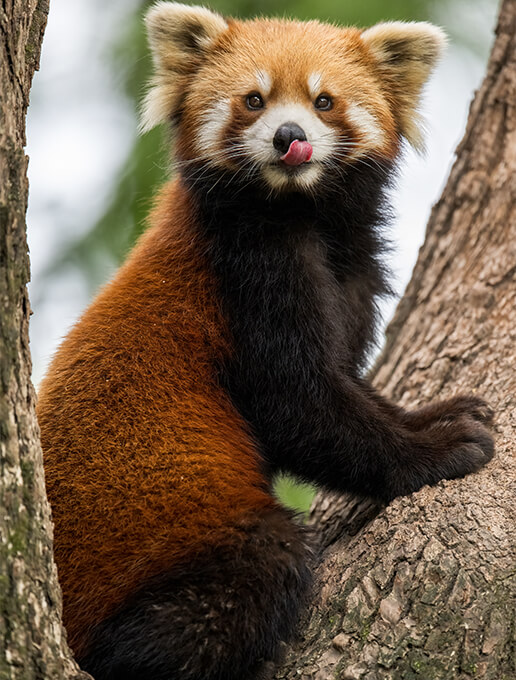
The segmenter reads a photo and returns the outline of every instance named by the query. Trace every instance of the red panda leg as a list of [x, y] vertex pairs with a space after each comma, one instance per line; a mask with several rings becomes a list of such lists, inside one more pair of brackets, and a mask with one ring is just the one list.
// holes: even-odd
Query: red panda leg
[[271, 676], [286, 641], [292, 638], [300, 612], [310, 590], [312, 553], [304, 529], [295, 525], [286, 511], [277, 508], [261, 518], [248, 521], [230, 540], [146, 585], [119, 611], [96, 627], [91, 637], [86, 656], [79, 660], [80, 666], [98, 680], [264, 680]]

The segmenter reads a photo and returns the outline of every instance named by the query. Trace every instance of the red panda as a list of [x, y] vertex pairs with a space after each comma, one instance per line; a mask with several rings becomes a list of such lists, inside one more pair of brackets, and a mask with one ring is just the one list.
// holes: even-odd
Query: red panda
[[228, 20], [204, 8], [161, 2], [150, 9], [146, 19], [156, 72], [143, 107], [143, 130], [167, 122], [174, 133], [178, 175], [159, 195], [146, 232], [112, 282], [105, 287], [62, 344], [40, 389], [38, 409], [48, 489], [55, 525], [55, 548], [69, 641], [82, 667], [99, 680], [257, 680], [270, 677], [310, 591], [314, 551], [303, 527], [274, 498], [270, 484], [282, 470], [337, 491], [353, 491], [387, 501], [443, 479], [461, 476], [480, 468], [493, 454], [489, 408], [478, 398], [465, 396], [406, 412], [377, 394], [362, 376], [374, 340], [378, 299], [389, 293], [382, 232], [388, 211], [385, 189], [394, 176], [402, 141], [421, 147], [418, 107], [422, 90], [445, 42], [441, 30], [426, 23], [385, 23], [366, 30], [284, 20]]

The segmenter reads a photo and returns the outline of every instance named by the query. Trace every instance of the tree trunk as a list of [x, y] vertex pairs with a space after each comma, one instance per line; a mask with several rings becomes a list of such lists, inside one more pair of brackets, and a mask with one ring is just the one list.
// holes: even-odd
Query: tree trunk
[[0, 556], [0, 679], [88, 678], [78, 670], [69, 653], [60, 619], [60, 595], [52, 553], [52, 533], [50, 515], [44, 488], [42, 457], [34, 409], [34, 393], [30, 380], [31, 367], [28, 340], [29, 304], [26, 289], [29, 273], [25, 223], [28, 186], [26, 174], [27, 160], [23, 150], [25, 143], [25, 119], [33, 73], [37, 67], [48, 10], [48, 0], [4, 0], [0, 14], [0, 304]]
[[342, 680], [434, 680], [463, 679], [516, 680], [515, 636], [516, 568], [516, 433], [516, 0], [506, 0], [502, 5], [496, 39], [485, 80], [472, 105], [468, 126], [444, 194], [433, 211], [414, 275], [388, 331], [387, 345], [374, 370], [374, 385], [401, 404], [412, 407], [457, 393], [473, 393], [486, 398], [496, 411], [497, 452], [494, 460], [481, 473], [421, 490], [382, 509], [365, 500], [318, 495], [312, 510], [312, 523], [321, 531], [326, 552], [318, 573], [319, 587], [296, 644], [276, 677], [300, 680], [338, 678]]
[[[472, 107], [469, 124], [445, 193], [434, 210], [414, 276], [390, 326], [386, 348], [374, 371], [376, 387], [407, 406], [459, 392], [474, 392], [487, 398], [497, 411], [497, 457], [485, 470], [464, 480], [441, 483], [381, 509], [362, 499], [317, 496], [311, 519], [323, 537], [326, 552], [318, 574], [320, 586], [302, 629], [302, 638], [291, 651], [279, 679], [418, 680], [473, 678], [512, 680], [516, 679], [515, 640], [516, 553], [515, 502], [516, 340], [516, 0], [504, 0], [486, 80]], [[48, 7], [47, 0], [7, 0], [0, 10], [2, 41], [0, 57], [0, 359], [0, 612], [0, 679], [87, 678], [72, 662], [60, 621], [60, 595], [51, 550], [51, 522], [44, 491], [41, 454], [35, 417], [27, 334], [29, 308], [25, 287], [29, 272], [25, 234], [26, 199], [25, 115], [32, 76], [37, 65]]]

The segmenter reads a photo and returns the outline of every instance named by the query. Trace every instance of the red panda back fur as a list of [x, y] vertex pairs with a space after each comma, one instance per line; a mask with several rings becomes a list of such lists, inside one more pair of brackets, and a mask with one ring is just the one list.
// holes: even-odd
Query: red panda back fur
[[110, 613], [143, 582], [222, 539], [244, 515], [275, 506], [259, 468], [256, 449], [245, 424], [215, 380], [214, 363], [230, 352], [225, 325], [217, 306], [213, 280], [206, 267], [198, 244], [191, 235], [192, 210], [178, 182], [167, 185], [150, 220], [151, 227], [113, 281], [103, 290], [62, 345], [40, 389], [38, 409], [45, 458], [46, 480], [55, 526], [55, 554], [64, 601], [64, 620], [73, 650], [80, 655], [86, 631]]

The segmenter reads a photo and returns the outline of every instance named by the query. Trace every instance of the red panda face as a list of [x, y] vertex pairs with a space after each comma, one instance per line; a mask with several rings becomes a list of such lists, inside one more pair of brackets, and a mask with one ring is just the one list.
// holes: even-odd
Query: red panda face
[[172, 121], [176, 134], [176, 150], [180, 163], [193, 163], [237, 174], [246, 182], [260, 182], [267, 191], [315, 190], [320, 182], [331, 181], [336, 167], [370, 159], [395, 158], [403, 135], [416, 147], [421, 144], [417, 109], [422, 88], [437, 58], [444, 40], [441, 31], [427, 24], [383, 24], [368, 30], [342, 29], [316, 22], [295, 22], [282, 20], [228, 21], [206, 9], [162, 2], [150, 10], [147, 19], [157, 72], [144, 106], [143, 125], [145, 130], [166, 119]]
[[299, 24], [261, 21], [231, 26], [223, 42], [214, 53], [214, 62], [201, 67], [185, 99], [184, 116], [179, 127], [179, 149], [186, 158], [199, 157], [206, 163], [261, 180], [272, 190], [310, 189], [327, 176], [336, 164], [354, 162], [369, 155], [394, 155], [397, 143], [394, 122], [385, 98], [356, 54], [361, 47], [358, 31], [345, 33], [319, 24]]

